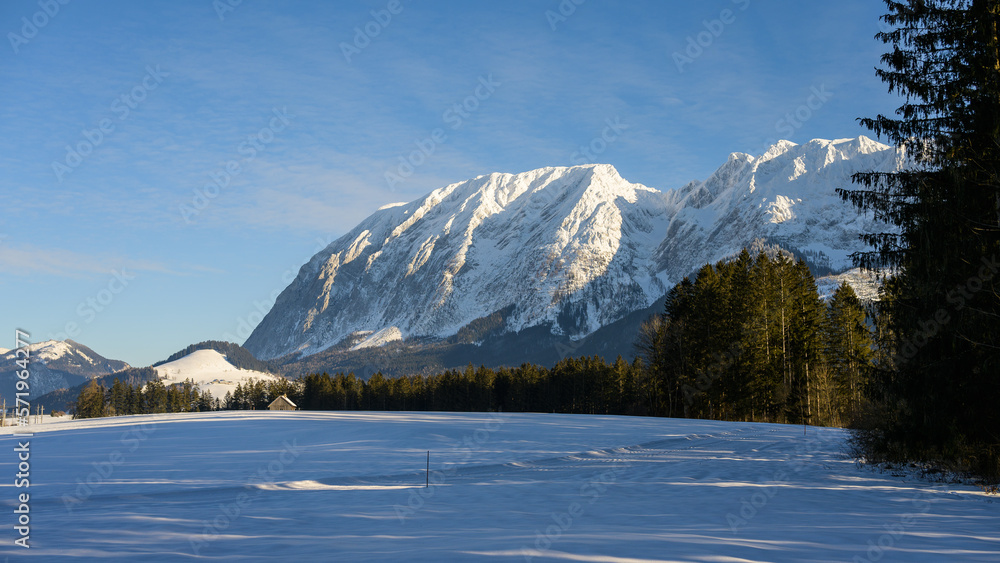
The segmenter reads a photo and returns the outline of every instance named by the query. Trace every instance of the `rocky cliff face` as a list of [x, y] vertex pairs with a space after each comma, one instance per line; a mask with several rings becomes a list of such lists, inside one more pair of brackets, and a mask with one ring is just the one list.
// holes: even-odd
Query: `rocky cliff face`
[[722, 259], [761, 239], [799, 252], [819, 268], [840, 271], [849, 267], [848, 254], [861, 248], [857, 236], [874, 225], [834, 194], [837, 187], [849, 187], [853, 171], [897, 169], [901, 161], [896, 150], [863, 137], [835, 141], [816, 140], [803, 145], [781, 142], [759, 157], [736, 153], [706, 181], [663, 192], [624, 180], [611, 165], [546, 168], [520, 174], [492, 174], [443, 187], [416, 201], [383, 207], [306, 263], [244, 345], [260, 358], [270, 359], [296, 352], [306, 356], [338, 345], [357, 345], [372, 333], [392, 336], [391, 340], [451, 336], [472, 323], [500, 322], [499, 330], [509, 332], [545, 325], [552, 333], [580, 338], [656, 301], [675, 283], [701, 265]]

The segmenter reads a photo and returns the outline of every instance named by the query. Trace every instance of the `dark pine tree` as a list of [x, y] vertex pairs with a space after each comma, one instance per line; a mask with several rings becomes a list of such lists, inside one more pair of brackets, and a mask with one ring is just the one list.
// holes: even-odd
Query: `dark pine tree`
[[76, 402], [74, 412], [74, 418], [94, 418], [106, 416], [107, 412], [105, 401], [106, 389], [98, 383], [96, 379], [92, 379], [79, 395]]
[[866, 372], [873, 358], [873, 344], [872, 333], [866, 323], [866, 316], [863, 306], [850, 285], [845, 282], [835, 291], [828, 305], [824, 327], [824, 339], [825, 353], [836, 391], [834, 409], [837, 423], [841, 424], [857, 419], [862, 405], [862, 391]]
[[876, 36], [891, 47], [876, 74], [904, 99], [894, 118], [882, 115], [861, 120], [863, 125], [906, 150], [909, 167], [896, 173], [865, 172], [853, 177], [859, 188], [840, 191], [845, 199], [895, 228], [886, 232], [868, 234], [863, 238], [874, 250], [856, 256], [859, 266], [890, 270], [880, 311], [882, 343], [892, 359], [877, 371], [871, 397], [881, 411], [876, 425], [856, 435], [867, 454], [873, 458], [939, 460], [966, 466], [994, 481], [1000, 479], [1000, 410], [995, 403], [1000, 393], [1000, 288], [997, 284], [1000, 253], [1000, 120], [1000, 0], [888, 0], [884, 21], [890, 28]]

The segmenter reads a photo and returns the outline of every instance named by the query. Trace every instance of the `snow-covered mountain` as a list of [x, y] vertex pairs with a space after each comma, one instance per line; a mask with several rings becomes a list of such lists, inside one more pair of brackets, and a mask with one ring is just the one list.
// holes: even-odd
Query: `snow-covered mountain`
[[756, 239], [779, 245], [807, 259], [814, 267], [839, 272], [852, 267], [849, 254], [862, 249], [857, 235], [882, 227], [837, 196], [835, 189], [852, 187], [851, 176], [854, 172], [869, 170], [897, 171], [903, 164], [902, 152], [862, 136], [856, 139], [814, 140], [801, 146], [782, 140], [759, 157], [738, 153], [731, 154], [727, 162], [703, 182], [692, 182], [679, 190], [666, 193], [676, 209], [657, 255], [657, 266], [675, 281], [704, 264], [735, 254]]
[[[98, 354], [88, 347], [71, 340], [60, 341], [51, 340], [28, 345], [30, 397], [37, 397], [57, 389], [72, 387], [92, 378], [122, 370], [131, 367], [126, 362], [108, 359]], [[25, 357], [14, 350], [6, 350], [0, 358], [0, 394], [9, 399], [14, 397], [14, 385], [17, 379], [16, 372], [21, 369], [15, 362]]]
[[237, 368], [227, 361], [226, 356], [213, 349], [202, 349], [170, 362], [154, 367], [162, 382], [167, 386], [183, 382], [189, 379], [203, 392], [210, 391], [214, 398], [223, 399], [227, 392], [233, 392], [238, 384], [243, 384], [250, 379], [263, 380], [281, 379], [273, 374]]
[[491, 174], [443, 187], [412, 203], [385, 206], [306, 263], [244, 345], [259, 358], [270, 359], [297, 352], [307, 356], [337, 345], [366, 347], [399, 339], [451, 337], [462, 328], [497, 320], [508, 333], [536, 326], [548, 326], [552, 333], [578, 339], [652, 303], [700, 265], [722, 259], [757, 241], [780, 245], [805, 256], [819, 268], [841, 271], [849, 268], [848, 254], [860, 249], [858, 234], [873, 226], [834, 193], [837, 187], [850, 187], [850, 175], [859, 170], [899, 168], [902, 157], [892, 148], [861, 137], [831, 141], [817, 139], [801, 146], [783, 140], [758, 157], [735, 152], [709, 179], [664, 192], [624, 180], [610, 164], [546, 168], [520, 174]]

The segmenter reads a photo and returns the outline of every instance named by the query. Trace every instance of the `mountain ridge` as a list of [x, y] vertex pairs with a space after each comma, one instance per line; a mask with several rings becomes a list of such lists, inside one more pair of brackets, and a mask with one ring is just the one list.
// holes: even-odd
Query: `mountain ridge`
[[783, 140], [758, 157], [736, 152], [705, 181], [689, 183], [678, 189], [662, 191], [624, 180], [610, 164], [543, 168], [518, 174], [492, 173], [442, 187], [410, 203], [384, 206], [307, 262], [243, 345], [261, 359], [308, 356], [343, 344], [358, 344], [362, 334], [391, 333], [394, 339], [448, 338], [478, 320], [505, 310], [503, 331], [512, 333], [544, 325], [554, 334], [579, 340], [635, 311], [649, 307], [675, 283], [704, 263], [716, 262], [759, 240], [793, 250], [821, 269], [839, 273], [850, 267], [849, 253], [862, 249], [857, 235], [879, 226], [840, 200], [834, 189], [850, 185], [850, 174], [863, 169], [893, 170], [903, 165], [901, 152], [864, 137], [813, 141], [800, 145]]
[[[73, 387], [96, 377], [130, 368], [129, 364], [124, 361], [109, 359], [97, 353], [90, 348], [72, 340], [59, 341], [49, 340], [28, 345], [28, 356], [30, 397], [37, 397], [60, 388]], [[0, 394], [8, 398], [14, 398], [17, 373], [21, 368], [14, 362], [24, 357], [18, 355], [18, 350], [9, 350], [0, 355]]]

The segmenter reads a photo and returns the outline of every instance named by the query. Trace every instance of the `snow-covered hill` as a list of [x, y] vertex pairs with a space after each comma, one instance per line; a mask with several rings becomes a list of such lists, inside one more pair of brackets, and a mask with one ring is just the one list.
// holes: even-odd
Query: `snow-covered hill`
[[758, 241], [779, 245], [805, 256], [818, 268], [839, 271], [849, 268], [848, 254], [861, 248], [857, 235], [874, 226], [835, 194], [837, 187], [849, 187], [851, 173], [867, 169], [890, 170], [900, 166], [900, 155], [889, 147], [861, 137], [831, 141], [817, 140], [801, 145], [781, 141], [759, 157], [736, 153], [706, 181], [663, 192], [624, 180], [610, 164], [546, 168], [520, 174], [491, 174], [444, 187], [413, 203], [383, 207], [306, 263], [244, 345], [259, 358], [270, 359], [297, 352], [307, 356], [337, 345], [357, 345], [356, 332], [379, 333], [399, 338], [446, 337], [473, 323], [502, 312], [502, 330], [512, 332], [539, 325], [549, 327], [552, 333], [578, 339], [651, 304], [677, 282], [703, 264], [723, 259]]
[[242, 384], [252, 378], [258, 380], [277, 380], [279, 376], [267, 373], [237, 368], [228, 362], [223, 354], [211, 349], [198, 350], [179, 359], [154, 367], [158, 375], [165, 385], [181, 383], [189, 379], [203, 392], [209, 391], [215, 398], [224, 399], [226, 393], [234, 391], [237, 384]]
[[[122, 370], [131, 367], [126, 362], [105, 358], [88, 347], [72, 340], [61, 341], [51, 340], [32, 344], [27, 347], [28, 352], [29, 380], [31, 397], [37, 397], [57, 389], [72, 387], [92, 378]], [[15, 362], [23, 357], [13, 350], [5, 350], [0, 357], [0, 393], [9, 398], [13, 397], [16, 372], [21, 369]]]
[[[289, 561], [703, 562], [1000, 561], [1000, 503], [972, 485], [930, 483], [895, 472], [875, 473], [844, 456], [844, 430], [784, 425], [636, 417], [491, 413], [264, 412], [239, 411], [134, 416], [52, 422], [31, 426], [30, 555], [38, 561]], [[0, 429], [0, 470], [15, 475], [17, 440], [11, 427]], [[25, 556], [12, 540], [0, 546], [0, 555]], [[430, 488], [425, 488], [425, 452], [430, 452]], [[8, 483], [8, 510], [15, 509], [13, 480]]]

